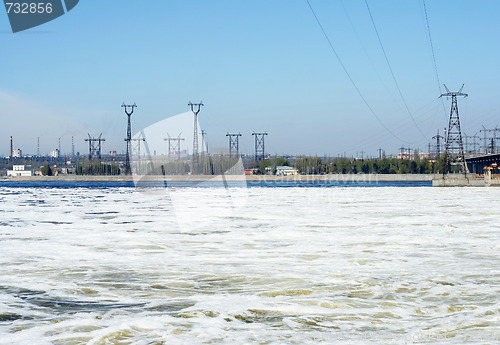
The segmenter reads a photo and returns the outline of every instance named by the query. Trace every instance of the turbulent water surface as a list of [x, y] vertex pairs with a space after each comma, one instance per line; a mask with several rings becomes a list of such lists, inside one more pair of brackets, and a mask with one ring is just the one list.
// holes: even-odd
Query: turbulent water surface
[[429, 344], [500, 343], [500, 274], [499, 209], [500, 189], [404, 187], [266, 188], [152, 188], [140, 191], [129, 187], [88, 188], [14, 188], [3, 185], [0, 190], [0, 344], [355, 344], [372, 343], [387, 344], [424, 343]]

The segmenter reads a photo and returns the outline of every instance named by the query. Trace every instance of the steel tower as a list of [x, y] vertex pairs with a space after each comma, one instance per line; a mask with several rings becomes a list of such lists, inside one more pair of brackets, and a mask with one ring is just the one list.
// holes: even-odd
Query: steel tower
[[445, 151], [445, 166], [443, 171], [443, 175], [449, 173], [453, 165], [459, 165], [462, 173], [467, 174], [467, 168], [463, 148], [463, 144], [460, 123], [458, 109], [457, 96], [467, 97], [469, 94], [462, 93], [463, 85], [458, 92], [452, 92], [444, 85], [447, 93], [441, 94], [440, 97], [451, 97], [452, 101], [446, 142]]
[[[125, 174], [130, 175], [131, 173], [130, 161], [131, 143], [131, 116], [134, 112], [134, 108], [138, 106], [136, 104], [135, 101], [133, 105], [125, 105], [125, 103], [123, 103], [121, 107], [123, 107], [127, 116], [128, 116], [127, 137], [125, 140], [127, 145], [126, 152]], [[128, 108], [132, 109], [129, 112]]]

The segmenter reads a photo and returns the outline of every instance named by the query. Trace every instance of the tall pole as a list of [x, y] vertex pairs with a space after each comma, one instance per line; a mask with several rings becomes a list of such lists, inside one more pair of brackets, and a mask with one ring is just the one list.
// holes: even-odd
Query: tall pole
[[477, 148], [477, 144], [476, 139], [480, 138], [476, 135], [475, 134], [473, 138], [474, 140], [473, 144], [474, 148], [474, 153], [477, 154], [478, 152]]
[[198, 167], [199, 158], [198, 155], [199, 150], [198, 149], [198, 134], [197, 121], [198, 123], [197, 116], [201, 109], [202, 108], [200, 107], [205, 105], [201, 102], [196, 104], [189, 102], [188, 105], [190, 108], [194, 116], [194, 123], [193, 130], [194, 128], [193, 137], [193, 142], [192, 163], [192, 174], [197, 173]]
[[202, 137], [202, 141], [203, 147], [204, 145], [203, 152], [205, 152], [207, 155], [208, 153], [208, 143], [206, 141], [206, 132], [205, 130], [201, 130]]
[[89, 138], [84, 140], [89, 143], [89, 152], [88, 159], [90, 160], [92, 159], [93, 149], [92, 142], [93, 138], [88, 133]]
[[481, 130], [479, 131], [484, 133], [483, 144], [484, 154], [487, 154], [487, 131], [485, 127], [484, 126], [483, 124], [483, 130]]
[[405, 149], [402, 145], [399, 149], [400, 151], [400, 158], [403, 159], [404, 159], [405, 153]]
[[439, 157], [441, 150], [440, 139], [444, 139], [444, 137], [439, 134], [439, 128], [437, 131], [437, 135], [433, 136], [432, 139], [436, 139], [436, 148], [437, 156]]
[[[125, 175], [130, 175], [131, 173], [130, 161], [131, 143], [131, 116], [134, 112], [134, 108], [138, 106], [136, 104], [135, 101], [133, 105], [125, 105], [125, 103], [124, 103], [120, 106], [123, 107], [128, 118], [127, 134], [127, 138], [125, 139], [127, 148], [126, 149]], [[130, 111], [128, 110], [130, 107]]]
[[500, 130], [497, 125], [494, 129], [494, 144], [495, 148], [494, 150], [495, 152], [493, 153], [497, 153], [497, 137], [496, 132]]
[[[141, 134], [139, 134], [139, 136], [140, 137], [131, 139], [131, 142], [136, 142], [136, 147], [135, 145], [136, 150], [138, 159], [140, 160], [141, 156], [140, 151], [141, 142], [145, 142], [145, 139], [141, 137]], [[131, 144], [132, 149], [135, 146], [133, 145]], [[135, 149], [130, 150], [133, 152], [134, 150]]]

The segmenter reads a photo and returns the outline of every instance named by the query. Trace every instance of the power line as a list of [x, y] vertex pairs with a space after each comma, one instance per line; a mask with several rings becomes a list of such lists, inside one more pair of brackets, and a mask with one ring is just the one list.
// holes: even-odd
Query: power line
[[[431, 52], [434, 68], [439, 91], [440, 95], [442, 93], [441, 84], [438, 71], [433, 43], [430, 28], [427, 10], [425, 0], [422, 0], [426, 23], [426, 24], [431, 51]], [[446, 117], [446, 110], [444, 102], [445, 101], [441, 98], [442, 101], [443, 111], [444, 116]]]
[[426, 136], [422, 131], [416, 122], [411, 112], [403, 95], [394, 73], [391, 65], [388, 58], [384, 47], [381, 40], [378, 30], [376, 26], [369, 6], [367, 0], [365, 0], [365, 3], [378, 40], [384, 56], [392, 77], [395, 84], [398, 90], [400, 96], [409, 115], [415, 125], [415, 126], [420, 133], [425, 139], [427, 137]]
[[369, 104], [363, 95], [351, 76], [341, 59], [325, 31], [311, 4], [310, 4], [309, 0], [306, 0], [311, 11], [316, 20], [332, 51], [336, 57], [345, 73], [358, 94], [372, 114], [388, 133], [390, 133], [392, 136], [401, 141], [406, 142], [406, 141], [400, 138], [393, 133], [384, 123], [375, 112]]
[[371, 66], [378, 78], [380, 82], [391, 98], [394, 103], [399, 107], [398, 103], [390, 92], [387, 86], [384, 82], [379, 72], [375, 66], [375, 65], [363, 43], [357, 31], [351, 18], [348, 13], [343, 0], [340, 0], [341, 5], [348, 20], [358, 41], [364, 52]]

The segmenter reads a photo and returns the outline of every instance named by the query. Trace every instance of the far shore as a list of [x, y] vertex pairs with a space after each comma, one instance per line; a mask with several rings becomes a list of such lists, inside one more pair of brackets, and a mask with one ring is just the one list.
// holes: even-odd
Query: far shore
[[4, 176], [0, 177], [0, 182], [47, 182], [66, 181], [89, 182], [130, 182], [139, 180], [148, 182], [149, 181], [192, 181], [194, 182], [201, 181], [299, 181], [303, 182], [310, 181], [353, 181], [366, 182], [389, 181], [430, 181], [443, 175], [427, 174], [324, 174], [322, 175], [293, 175], [287, 176], [265, 175], [170, 175], [164, 176], [160, 175], [152, 176], [145, 176], [141, 178], [128, 175], [72, 175], [8, 177]]

